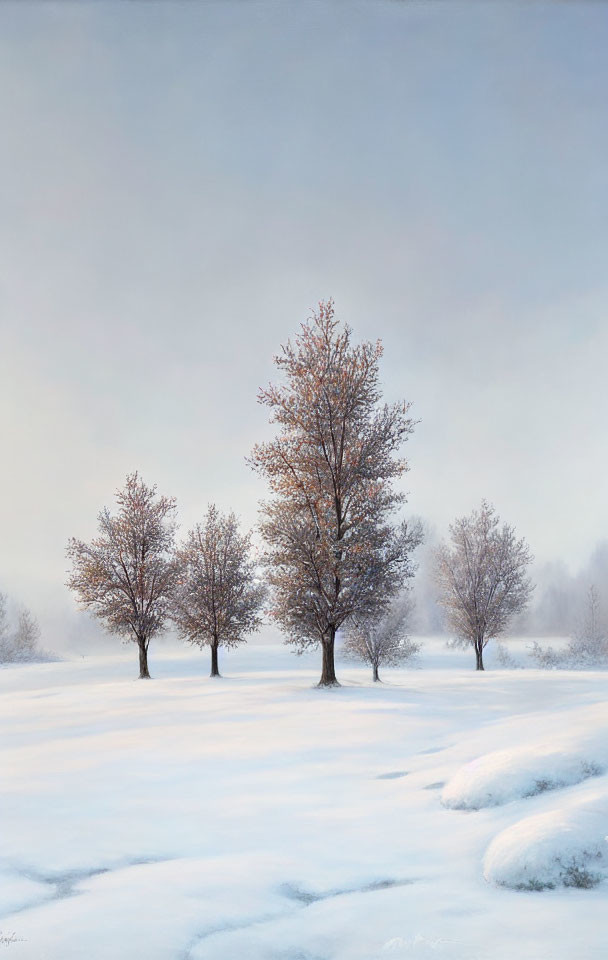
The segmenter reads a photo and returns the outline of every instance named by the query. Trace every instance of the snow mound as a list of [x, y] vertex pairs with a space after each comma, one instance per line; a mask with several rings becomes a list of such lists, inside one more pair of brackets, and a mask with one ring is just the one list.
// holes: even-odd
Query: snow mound
[[444, 806], [452, 809], [473, 810], [500, 805], [516, 799], [531, 797], [543, 792], [573, 785], [603, 772], [602, 766], [584, 751], [568, 751], [538, 747], [503, 750], [486, 754], [462, 767], [443, 789], [441, 798]]
[[34, 904], [42, 902], [51, 897], [53, 892], [44, 883], [22, 875], [10, 869], [8, 871], [0, 870], [0, 918], [12, 913], [25, 909]]
[[608, 866], [608, 793], [564, 807], [520, 820], [497, 835], [489, 846], [484, 859], [484, 876], [489, 882], [520, 890], [537, 890], [550, 889], [558, 886], [588, 888], [595, 886], [605, 877]]

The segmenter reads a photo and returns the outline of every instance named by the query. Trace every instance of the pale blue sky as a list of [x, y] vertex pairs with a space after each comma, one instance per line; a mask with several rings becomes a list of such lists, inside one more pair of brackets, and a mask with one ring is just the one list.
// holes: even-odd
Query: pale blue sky
[[271, 356], [321, 297], [335, 296], [338, 313], [362, 336], [384, 339], [386, 395], [412, 400], [420, 425], [408, 446], [410, 511], [429, 518], [440, 530], [485, 495], [526, 536], [539, 560], [562, 557], [575, 568], [608, 532], [608, 392], [605, 369], [608, 357], [608, 5], [602, 3], [312, 2], [3, 3], [0, 7], [0, 432], [2, 456], [0, 586], [44, 613], [70, 607], [63, 585], [67, 536], [90, 536], [98, 510], [133, 467], [179, 498], [184, 527], [198, 519], [212, 498], [253, 524], [263, 488], [243, 462], [252, 444], [266, 432], [265, 413], [255, 402], [257, 388], [272, 376]]

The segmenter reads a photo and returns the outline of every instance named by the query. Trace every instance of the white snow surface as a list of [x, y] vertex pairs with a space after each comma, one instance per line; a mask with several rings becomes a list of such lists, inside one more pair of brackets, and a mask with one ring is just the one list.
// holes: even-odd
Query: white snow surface
[[[283, 960], [364, 960], [446, 958], [450, 960], [599, 960], [605, 956], [608, 895], [604, 861], [608, 783], [605, 741], [608, 724], [605, 672], [472, 670], [472, 655], [426, 640], [417, 669], [385, 670], [383, 684], [373, 684], [366, 668], [338, 665], [342, 688], [318, 691], [319, 652], [297, 658], [286, 648], [253, 644], [225, 656], [222, 680], [209, 680], [206, 654], [165, 648], [151, 651], [152, 681], [136, 681], [136, 649], [76, 660], [0, 668], [0, 770], [0, 948], [10, 960]], [[573, 862], [595, 882], [588, 888], [564, 886], [563, 864]], [[464, 802], [464, 810], [449, 809], [441, 796], [446, 782]], [[530, 784], [551, 780], [552, 789], [530, 790]], [[594, 776], [579, 777], [581, 763], [588, 764]]]

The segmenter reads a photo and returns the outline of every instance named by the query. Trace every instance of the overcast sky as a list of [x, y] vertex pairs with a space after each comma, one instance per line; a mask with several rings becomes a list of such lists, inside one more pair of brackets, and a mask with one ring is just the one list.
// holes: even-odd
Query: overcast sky
[[268, 429], [256, 390], [273, 376], [272, 356], [321, 298], [332, 297], [358, 338], [383, 338], [386, 398], [411, 400], [420, 423], [407, 447], [409, 510], [432, 521], [440, 531], [485, 496], [527, 537], [538, 560], [562, 558], [575, 569], [608, 532], [608, 56], [608, 3], [304, 2], [242, 3], [3, 3], [0, 7], [0, 512], [0, 588], [28, 603], [41, 615], [73, 606], [64, 587], [66, 538], [93, 535], [96, 514], [133, 468], [179, 500], [184, 529], [200, 517], [211, 499], [253, 523], [263, 488], [243, 459]]

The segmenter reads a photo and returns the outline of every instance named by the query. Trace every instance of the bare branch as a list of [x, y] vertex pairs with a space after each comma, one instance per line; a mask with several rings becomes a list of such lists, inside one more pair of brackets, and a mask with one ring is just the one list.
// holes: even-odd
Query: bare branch
[[105, 507], [98, 516], [99, 535], [89, 544], [73, 538], [68, 543], [67, 554], [72, 563], [72, 570], [67, 583], [81, 605], [104, 623], [109, 631], [138, 643], [140, 650], [140, 676], [148, 678], [147, 651], [151, 639], [165, 627], [175, 578], [175, 567], [172, 556], [175, 533], [175, 499], [157, 495], [155, 487], [147, 487], [136, 472], [127, 476], [125, 488], [115, 494], [119, 512], [113, 517]]
[[172, 617], [182, 638], [199, 646], [208, 645], [212, 648], [212, 675], [218, 675], [217, 650], [219, 646], [233, 646], [244, 642], [246, 635], [258, 629], [261, 623], [260, 611], [266, 595], [265, 587], [259, 582], [251, 555], [251, 534], [239, 534], [237, 519], [234, 514], [223, 515], [212, 504], [208, 509], [204, 524], [199, 524], [189, 532], [187, 539], [177, 553], [177, 585], [172, 606]]
[[489, 640], [502, 635], [514, 616], [522, 611], [529, 601], [533, 588], [526, 572], [532, 558], [525, 540], [516, 538], [514, 529], [506, 524], [499, 528], [500, 520], [492, 506], [484, 500], [479, 510], [466, 517], [457, 519], [450, 528], [450, 543], [440, 545], [435, 556], [435, 578], [440, 594], [440, 601], [445, 610], [448, 624], [455, 635], [454, 642], [464, 645], [472, 645], [476, 650], [477, 669], [483, 669], [483, 651]]
[[362, 615], [382, 610], [413, 571], [410, 556], [421, 537], [421, 529], [391, 524], [391, 516], [406, 498], [391, 486], [407, 469], [407, 464], [395, 455], [414, 427], [406, 404], [382, 405], [379, 378], [380, 343], [353, 344], [350, 328], [337, 323], [332, 300], [322, 303], [292, 343], [287, 343], [275, 361], [285, 383], [260, 391], [259, 400], [270, 408], [272, 421], [280, 428], [275, 440], [255, 446], [250, 462], [268, 481], [273, 498], [262, 505], [260, 530], [268, 548], [263, 558], [273, 593], [272, 614], [298, 649], [321, 643], [324, 648], [324, 682], [335, 683], [333, 649], [336, 632], [357, 614]]

